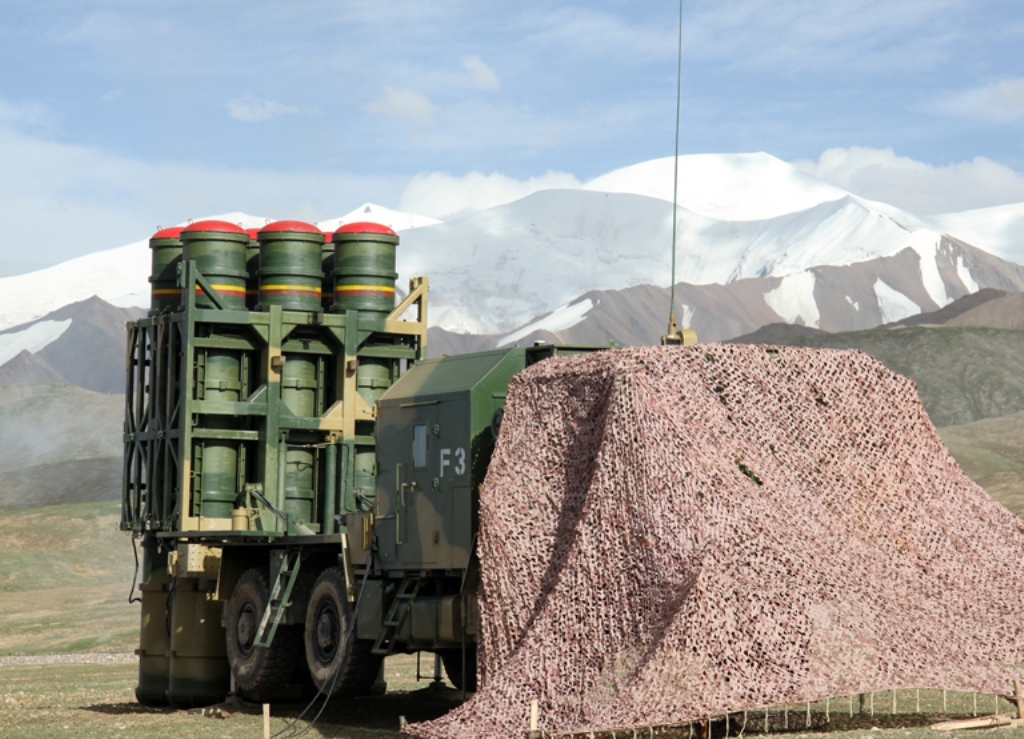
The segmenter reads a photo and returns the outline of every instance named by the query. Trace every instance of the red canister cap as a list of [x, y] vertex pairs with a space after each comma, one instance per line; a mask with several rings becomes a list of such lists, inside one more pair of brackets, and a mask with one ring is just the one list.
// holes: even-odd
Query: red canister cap
[[179, 239], [182, 231], [182, 227], [163, 228], [150, 237], [150, 240], [165, 239]]
[[339, 235], [342, 234], [376, 234], [392, 236], [397, 236], [397, 233], [390, 228], [381, 224], [370, 222], [356, 222], [339, 227], [334, 233]]
[[275, 222], [269, 224], [260, 229], [260, 233], [278, 233], [287, 232], [320, 235], [322, 232], [316, 227], [308, 223], [292, 220], [283, 220]]
[[193, 223], [182, 229], [181, 233], [211, 232], [226, 233], [245, 235], [246, 231], [237, 225], [228, 222], [217, 220], [206, 220]]

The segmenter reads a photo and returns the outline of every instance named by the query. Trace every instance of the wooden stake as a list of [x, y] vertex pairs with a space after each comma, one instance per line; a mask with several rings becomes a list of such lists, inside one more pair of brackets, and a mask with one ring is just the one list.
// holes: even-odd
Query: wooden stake
[[263, 729], [263, 733], [264, 739], [270, 739], [271, 735], [270, 726], [270, 703], [262, 703]]
[[539, 739], [542, 733], [538, 731], [539, 722], [539, 707], [537, 699], [533, 699], [530, 703], [529, 728], [528, 739]]
[[1014, 719], [1009, 715], [997, 715], [965, 720], [943, 722], [930, 726], [931, 730], [942, 731], [947, 731], [988, 728], [1004, 727], [1011, 728], [1018, 728], [1024, 725], [1024, 720], [1020, 719]]

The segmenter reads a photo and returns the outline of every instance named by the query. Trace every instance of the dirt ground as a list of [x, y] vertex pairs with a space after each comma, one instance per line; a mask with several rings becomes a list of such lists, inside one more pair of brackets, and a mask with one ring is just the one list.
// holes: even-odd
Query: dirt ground
[[[224, 707], [215, 717], [181, 710], [145, 708], [136, 702], [133, 692], [137, 677], [136, 664], [130, 655], [75, 655], [29, 658], [5, 658], [0, 665], [0, 738], [37, 739], [72, 737], [76, 739], [127, 739], [135, 737], [174, 737], [178, 739], [258, 739], [263, 736], [260, 706]], [[311, 728], [308, 721], [321, 708], [319, 704], [298, 721], [306, 702], [273, 705], [270, 731], [280, 739], [329, 737], [351, 739], [398, 739], [400, 716], [411, 722], [437, 717], [460, 704], [463, 696], [448, 683], [434, 689], [429, 677], [416, 681], [416, 657], [394, 656], [386, 661], [387, 694], [372, 698], [332, 700]], [[831, 701], [829, 723], [825, 724], [824, 704], [812, 704], [813, 731], [805, 729], [803, 706], [792, 706], [786, 718], [773, 710], [770, 726], [771, 735], [795, 737], [819, 735], [834, 739], [937, 739], [941, 737], [994, 736], [1004, 739], [1024, 739], [1024, 729], [942, 733], [930, 730], [927, 725], [938, 719], [929, 703], [938, 700], [939, 691], [931, 691], [919, 701], [924, 713], [913, 712], [914, 691], [900, 691], [901, 713], [890, 714], [891, 692], [875, 693], [874, 716], [858, 711], [850, 718], [845, 698]], [[731, 716], [729, 737], [765, 735], [762, 714], [751, 713], [742, 724], [743, 713]], [[950, 694], [950, 712], [965, 716], [973, 714], [973, 694]], [[685, 728], [655, 729], [652, 736], [661, 739], [698, 739], [701, 730]], [[978, 704], [979, 715], [1007, 709], [1008, 703], [994, 704], [992, 696], [982, 696]], [[725, 737], [722, 719], [711, 723], [710, 738]], [[425, 659], [420, 669], [431, 674], [432, 661]], [[638, 730], [636, 737], [650, 737], [648, 730]], [[635, 735], [619, 732], [617, 739]]]
[[[108, 739], [136, 737], [173, 737], [180, 739], [258, 738], [263, 737], [261, 707], [253, 705], [237, 711], [225, 710], [217, 717], [191, 714], [183, 710], [145, 708], [136, 702], [133, 691], [137, 680], [137, 664], [132, 662], [119, 661], [89, 664], [5, 664], [0, 667], [0, 737], [35, 739], [74, 737], [78, 739]], [[460, 703], [462, 694], [449, 685], [434, 690], [429, 678], [416, 682], [416, 658], [402, 655], [388, 658], [385, 668], [389, 692], [379, 697], [331, 701], [314, 726], [303, 736], [361, 739], [379, 739], [399, 737], [399, 716], [411, 722], [438, 717]], [[291, 722], [306, 706], [306, 702], [272, 706], [271, 731], [284, 739], [303, 730], [320, 707], [319, 703], [290, 729]], [[432, 661], [424, 659], [422, 670], [432, 674]]]

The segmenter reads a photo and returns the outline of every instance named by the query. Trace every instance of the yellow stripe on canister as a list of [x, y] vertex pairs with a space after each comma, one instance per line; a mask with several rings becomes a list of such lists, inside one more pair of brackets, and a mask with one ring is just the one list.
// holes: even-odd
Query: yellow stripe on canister
[[282, 284], [263, 284], [260, 289], [265, 294], [288, 295], [297, 295], [320, 298], [321, 294], [321, 287], [318, 286], [314, 288], [309, 286]]

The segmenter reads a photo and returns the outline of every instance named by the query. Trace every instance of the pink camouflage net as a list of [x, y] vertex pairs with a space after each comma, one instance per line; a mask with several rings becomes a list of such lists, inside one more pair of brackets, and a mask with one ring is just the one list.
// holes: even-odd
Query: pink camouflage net
[[439, 720], [408, 726], [407, 734], [424, 738], [525, 737], [531, 698], [539, 701], [541, 731], [571, 731], [679, 724], [725, 713], [884, 689], [925, 687], [1005, 693], [1024, 656], [1024, 524], [962, 473], [937, 436], [911, 383], [860, 352], [729, 345], [620, 349], [542, 362], [513, 379], [500, 439], [481, 493], [479, 550], [482, 567], [481, 692]]

